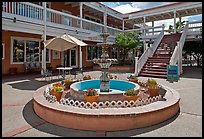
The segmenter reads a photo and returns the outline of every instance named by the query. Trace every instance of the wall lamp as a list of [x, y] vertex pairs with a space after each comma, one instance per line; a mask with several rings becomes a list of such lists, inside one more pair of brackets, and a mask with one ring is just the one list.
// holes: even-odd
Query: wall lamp
[[16, 17], [14, 17], [13, 20], [14, 24], [16, 21]]

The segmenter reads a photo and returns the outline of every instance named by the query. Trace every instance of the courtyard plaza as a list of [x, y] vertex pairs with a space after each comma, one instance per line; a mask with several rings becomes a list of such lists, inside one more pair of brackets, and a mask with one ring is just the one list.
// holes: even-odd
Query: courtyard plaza
[[[5, 137], [55, 137], [59, 136], [66, 137], [101, 137], [105, 136], [110, 137], [117, 137], [115, 136], [124, 137], [134, 136], [149, 137], [202, 137], [202, 67], [184, 67], [184, 72], [181, 76], [178, 82], [169, 83], [166, 79], [154, 78], [159, 84], [170, 87], [178, 92], [181, 98], [179, 103], [180, 107], [180, 112], [176, 115], [170, 119], [158, 124], [148, 127], [136, 129], [121, 131], [95, 131], [81, 130], [66, 128], [49, 123], [42, 119], [36, 115], [33, 109], [33, 95], [35, 91], [39, 88], [48, 84], [56, 82], [62, 80], [57, 77], [54, 73], [52, 81], [42, 79], [39, 73], [24, 74], [3, 76], [2, 79], [2, 136]], [[83, 74], [86, 75], [90, 75], [92, 79], [99, 79], [102, 71], [84, 71]], [[122, 80], [127, 80], [127, 76], [133, 73], [122, 73], [111, 72], [112, 76], [117, 76], [117, 79]], [[148, 77], [142, 77], [138, 76], [139, 80], [147, 81]], [[75, 78], [74, 75], [67, 75], [66, 78]], [[80, 74], [75, 77], [78, 79], [82, 79], [82, 75]]]

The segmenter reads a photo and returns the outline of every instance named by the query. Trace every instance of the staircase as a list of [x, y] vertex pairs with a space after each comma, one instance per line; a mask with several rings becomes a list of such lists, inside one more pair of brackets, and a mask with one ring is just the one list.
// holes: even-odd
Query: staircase
[[177, 41], [179, 41], [180, 37], [181, 37], [181, 33], [177, 33], [177, 34], [164, 35], [159, 46], [151, 58], [150, 56], [147, 61], [143, 67], [140, 73], [139, 72], [139, 76], [153, 77], [160, 78], [166, 78], [167, 72], [167, 65], [168, 65], [174, 49], [176, 45]]

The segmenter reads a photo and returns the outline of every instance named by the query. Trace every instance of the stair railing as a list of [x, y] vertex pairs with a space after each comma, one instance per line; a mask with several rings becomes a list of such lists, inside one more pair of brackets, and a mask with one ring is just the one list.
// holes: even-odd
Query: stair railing
[[137, 77], [139, 73], [144, 65], [148, 59], [148, 57], [151, 57], [154, 53], [155, 51], [158, 47], [164, 35], [164, 31], [163, 29], [159, 35], [158, 34], [158, 39], [154, 41], [154, 44], [153, 42], [152, 47], [149, 47], [147, 48], [139, 59], [139, 61], [137, 56], [135, 59], [135, 74]]
[[188, 30], [188, 26], [189, 24], [188, 21], [183, 30], [183, 32], [179, 41], [178, 41], [173, 53], [170, 59], [170, 65], [176, 65], [178, 62], [178, 67], [179, 71], [178, 74], [180, 75], [182, 72], [182, 63], [181, 65], [182, 59], [182, 50], [184, 45]]

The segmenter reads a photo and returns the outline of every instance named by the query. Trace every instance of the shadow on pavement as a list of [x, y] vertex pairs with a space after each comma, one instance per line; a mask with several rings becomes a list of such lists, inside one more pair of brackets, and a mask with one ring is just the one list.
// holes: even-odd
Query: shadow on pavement
[[116, 136], [125, 137], [129, 137], [139, 135], [145, 133], [150, 132], [157, 129], [161, 128], [171, 123], [172, 122], [179, 116], [180, 112], [180, 110], [178, 113], [169, 119], [163, 122], [152, 126], [141, 128], [134, 129], [130, 130], [122, 131], [118, 131], [108, 132], [107, 135], [109, 137], [118, 137]]
[[[34, 128], [42, 132], [48, 133], [53, 135], [65, 137], [75, 137], [96, 136], [96, 132], [94, 131], [85, 131], [81, 130], [73, 129], [66, 128], [52, 124], [46, 121], [41, 118], [34, 112], [33, 105], [33, 99], [27, 103], [23, 109], [23, 116], [27, 123], [33, 127]], [[39, 121], [44, 121], [46, 122], [40, 125], [36, 126], [36, 122], [38, 122]]]
[[[23, 110], [23, 116], [27, 123], [31, 125], [34, 128], [40, 131], [54, 135], [58, 136], [69, 137], [88, 137], [86, 136], [92, 137], [97, 136], [97, 131], [89, 131], [81, 130], [66, 128], [52, 124], [48, 122], [46, 122], [40, 125], [36, 126], [35, 123], [36, 121], [40, 121], [44, 120], [39, 117], [38, 116], [34, 111], [33, 106], [33, 99], [26, 104]], [[152, 131], [167, 125], [174, 121], [179, 115], [180, 113], [179, 111], [176, 115], [169, 119], [159, 124], [148, 127], [136, 129], [121, 131], [106, 131], [106, 136], [113, 136], [117, 137], [121, 136], [126, 137], [133, 136], [141, 134]]]
[[182, 73], [181, 78], [191, 78], [202, 79], [202, 67], [183, 67], [183, 75]]

